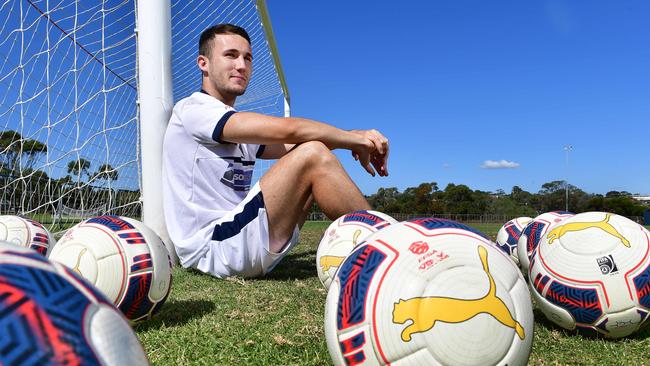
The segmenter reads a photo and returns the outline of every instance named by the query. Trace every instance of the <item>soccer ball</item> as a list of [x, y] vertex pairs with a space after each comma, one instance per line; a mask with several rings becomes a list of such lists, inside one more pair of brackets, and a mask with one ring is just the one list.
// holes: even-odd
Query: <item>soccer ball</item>
[[375, 211], [370, 211], [360, 210], [344, 215], [332, 222], [324, 233], [318, 247], [316, 257], [318, 277], [327, 290], [340, 264], [353, 249], [358, 244], [365, 240], [369, 235], [390, 225], [398, 222], [388, 215]]
[[137, 220], [125, 217], [105, 215], [88, 219], [70, 228], [59, 241], [50, 255], [50, 259], [60, 262], [85, 278], [107, 296], [130, 320], [135, 321], [147, 318], [156, 313], [165, 301], [170, 291], [172, 278], [170, 257], [162, 241], [153, 231]]
[[345, 259], [335, 276], [327, 295], [325, 314], [325, 334], [330, 355], [335, 365], [354, 364], [480, 365], [493, 364], [526, 365], [532, 347], [533, 333], [533, 316], [530, 295], [525, 281], [515, 264], [483, 234], [471, 228], [453, 221], [430, 218], [412, 220], [394, 224], [371, 236]]
[[11, 215], [0, 216], [0, 240], [8, 242], [15, 245], [31, 248], [43, 256], [47, 257], [53, 246], [56, 242], [53, 237], [45, 227], [37, 221], [23, 217]]
[[92, 365], [147, 365], [148, 361], [139, 340], [124, 317], [103, 295], [66, 267], [49, 261], [32, 250], [1, 242], [0, 248], [0, 323], [0, 365], [28, 364], [39, 365], [49, 364], [55, 365], [71, 364]]
[[566, 329], [580, 329], [598, 333], [613, 338], [623, 337], [634, 333], [648, 322], [650, 310], [650, 234], [645, 228], [622, 216], [601, 212], [589, 212], [576, 215], [555, 226], [543, 236], [536, 251], [531, 260], [530, 277], [535, 300], [548, 319]]
[[573, 213], [565, 211], [555, 211], [544, 213], [536, 217], [526, 226], [522, 232], [517, 245], [517, 254], [522, 272], [526, 275], [528, 275], [530, 264], [530, 258], [537, 247], [542, 236], [553, 226], [574, 215]]
[[497, 246], [507, 254], [508, 254], [515, 263], [519, 266], [519, 260], [517, 254], [517, 244], [523, 230], [529, 222], [533, 220], [531, 217], [518, 217], [507, 222], [500, 228], [497, 234], [496, 241]]

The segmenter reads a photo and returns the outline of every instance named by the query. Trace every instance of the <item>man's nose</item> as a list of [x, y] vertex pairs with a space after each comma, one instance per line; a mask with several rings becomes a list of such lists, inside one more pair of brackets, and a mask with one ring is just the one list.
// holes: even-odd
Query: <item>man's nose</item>
[[246, 66], [246, 61], [243, 56], [239, 57], [235, 60], [235, 65], [236, 69], [241, 70], [246, 69], [247, 65]]

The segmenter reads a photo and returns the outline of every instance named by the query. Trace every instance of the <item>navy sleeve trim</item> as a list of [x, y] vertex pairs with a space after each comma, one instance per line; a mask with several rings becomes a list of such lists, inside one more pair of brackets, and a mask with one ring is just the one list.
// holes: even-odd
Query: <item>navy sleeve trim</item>
[[212, 138], [215, 142], [222, 143], [228, 143], [230, 142], [223, 141], [221, 140], [221, 136], [226, 123], [231, 116], [235, 113], [237, 112], [234, 111], [229, 111], [225, 113], [224, 114], [219, 121], [218, 121], [212, 134]]
[[261, 157], [264, 152], [266, 145], [260, 145], [256, 154], [256, 158], [257, 158]]

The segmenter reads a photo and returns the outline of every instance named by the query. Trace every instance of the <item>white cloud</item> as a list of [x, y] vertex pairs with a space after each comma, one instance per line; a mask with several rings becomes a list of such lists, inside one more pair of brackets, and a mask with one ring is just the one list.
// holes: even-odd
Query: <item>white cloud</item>
[[505, 160], [496, 161], [490, 160], [485, 160], [481, 166], [481, 168], [488, 169], [512, 169], [517, 168], [521, 165], [518, 163]]

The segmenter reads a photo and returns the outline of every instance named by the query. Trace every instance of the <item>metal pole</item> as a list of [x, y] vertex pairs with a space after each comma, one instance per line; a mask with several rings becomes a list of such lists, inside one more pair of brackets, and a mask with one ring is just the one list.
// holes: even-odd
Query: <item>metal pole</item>
[[142, 218], [144, 223], [161, 237], [170, 253], [173, 262], [177, 264], [177, 257], [165, 226], [162, 203], [162, 144], [165, 131], [173, 106], [171, 63], [171, 0], [139, 0], [137, 4], [137, 30], [138, 78], [139, 76], [138, 90], [141, 139], [142, 179], [142, 188], [141, 197], [143, 204]]
[[566, 145], [565, 144], [564, 149], [566, 153], [566, 170], [565, 191], [565, 211], [568, 211], [569, 203], [569, 195], [568, 191], [569, 185], [568, 181], [569, 169], [569, 151], [573, 150], [571, 145]]

